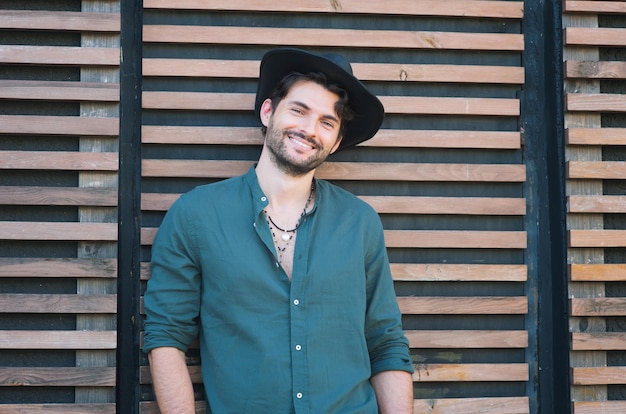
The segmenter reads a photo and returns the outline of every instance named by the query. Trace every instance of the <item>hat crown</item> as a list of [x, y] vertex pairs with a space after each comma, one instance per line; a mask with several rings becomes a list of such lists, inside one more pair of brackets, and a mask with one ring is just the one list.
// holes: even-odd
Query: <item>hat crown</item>
[[337, 54], [333, 53], [328, 53], [320, 55], [336, 65], [351, 75], [353, 75], [352, 67], [349, 61], [342, 55]]

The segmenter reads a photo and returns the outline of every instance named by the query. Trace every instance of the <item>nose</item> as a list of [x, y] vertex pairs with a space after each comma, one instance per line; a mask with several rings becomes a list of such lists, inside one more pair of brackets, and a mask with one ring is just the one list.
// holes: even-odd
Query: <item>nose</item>
[[317, 136], [318, 128], [318, 123], [314, 116], [309, 115], [302, 118], [300, 125], [301, 132], [308, 136]]

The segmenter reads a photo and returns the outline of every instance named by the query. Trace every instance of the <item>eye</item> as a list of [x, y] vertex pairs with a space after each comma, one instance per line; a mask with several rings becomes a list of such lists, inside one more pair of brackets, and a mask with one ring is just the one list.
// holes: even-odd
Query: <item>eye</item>
[[293, 113], [298, 114], [300, 115], [304, 113], [305, 112], [301, 109], [297, 107], [292, 107], [291, 110]]
[[330, 121], [322, 121], [322, 124], [325, 128], [330, 129], [334, 129], [336, 124]]

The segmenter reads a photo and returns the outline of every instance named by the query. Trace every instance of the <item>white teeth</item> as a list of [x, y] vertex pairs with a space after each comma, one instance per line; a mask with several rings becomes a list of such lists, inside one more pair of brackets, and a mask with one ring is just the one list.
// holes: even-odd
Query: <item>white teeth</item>
[[312, 147], [311, 145], [305, 142], [298, 139], [294, 139], [293, 137], [288, 138], [294, 143], [304, 148], [311, 149]]

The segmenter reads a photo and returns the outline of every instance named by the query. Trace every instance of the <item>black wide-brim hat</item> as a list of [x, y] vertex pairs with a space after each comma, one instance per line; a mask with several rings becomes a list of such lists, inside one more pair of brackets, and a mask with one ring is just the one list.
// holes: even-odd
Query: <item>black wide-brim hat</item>
[[268, 98], [273, 90], [284, 77], [293, 72], [305, 73], [320, 72], [324, 74], [330, 82], [338, 85], [347, 92], [349, 106], [355, 114], [354, 119], [347, 123], [344, 136], [338, 150], [353, 146], [372, 138], [380, 128], [384, 118], [384, 108], [380, 100], [365, 87], [353, 74], [351, 66], [345, 57], [337, 54], [316, 54], [304, 50], [292, 48], [281, 48], [268, 51], [263, 57], [260, 66], [260, 72], [255, 104], [255, 111], [258, 117], [262, 103]]

